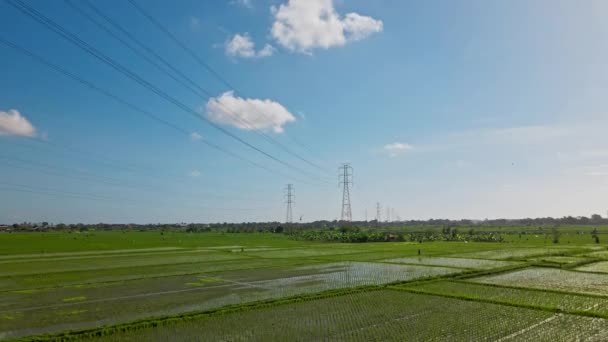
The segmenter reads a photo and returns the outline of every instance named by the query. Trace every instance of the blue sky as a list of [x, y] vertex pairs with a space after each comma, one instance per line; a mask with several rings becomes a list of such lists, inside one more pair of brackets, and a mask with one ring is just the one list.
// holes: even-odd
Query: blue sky
[[[222, 77], [218, 79], [148, 21], [128, 1], [93, 2], [97, 8], [212, 96], [199, 96], [159, 70], [62, 1], [26, 1], [27, 4], [195, 112], [188, 113], [122, 75], [10, 6], [0, 1], [0, 36], [182, 129], [174, 130], [97, 93], [0, 43], [0, 222], [35, 221], [68, 222], [192, 222], [284, 220], [283, 188], [292, 182], [297, 190], [294, 216], [304, 221], [339, 218], [341, 198], [337, 177], [339, 163], [350, 162], [354, 168], [353, 219], [374, 218], [376, 201], [402, 219], [526, 217], [605, 214], [608, 207], [608, 143], [605, 132], [608, 122], [608, 47], [608, 26], [602, 16], [608, 8], [604, 1], [464, 1], [265, 0], [203, 1], [137, 1], [140, 5]], [[271, 160], [195, 117], [202, 117], [304, 173]], [[208, 141], [273, 171], [263, 169], [208, 147]], [[75, 5], [104, 23], [83, 1], [73, 1]], [[261, 132], [284, 145], [291, 153], [262, 137]], [[323, 167], [316, 169], [294, 154]]]

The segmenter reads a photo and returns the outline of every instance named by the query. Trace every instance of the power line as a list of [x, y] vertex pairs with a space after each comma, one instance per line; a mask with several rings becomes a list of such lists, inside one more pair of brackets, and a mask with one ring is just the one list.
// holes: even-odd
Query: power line
[[295, 193], [294, 189], [293, 184], [287, 184], [286, 189], [285, 187], [286, 195], [285, 193], [287, 207], [286, 212], [286, 221], [284, 221], [288, 224], [293, 223], [293, 217], [292, 206], [294, 203]]
[[[168, 62], [158, 54], [141, 42], [118, 24], [100, 11], [92, 4], [85, 0], [86, 4], [114, 27], [134, 41], [146, 51], [154, 56], [178, 75], [190, 83], [206, 96], [205, 97], [188, 85], [181, 82], [179, 83], [191, 90], [198, 96], [203, 99], [213, 98], [214, 96], [211, 92], [201, 87], [201, 86]], [[284, 145], [264, 132], [260, 129], [256, 128], [254, 124], [229, 108], [221, 102], [217, 102], [224, 110], [228, 114], [246, 127], [247, 127], [266, 140], [291, 155], [312, 166], [323, 170], [321, 167], [292, 151]], [[86, 16], [92, 21], [114, 37], [118, 39], [133, 50], [134, 48], [115, 35], [109, 30], [101, 24], [97, 22], [89, 16]], [[173, 78], [176, 79], [172, 74], [161, 68], [158, 69]], [[69, 3], [70, 0], [64, 0]], [[158, 67], [155, 63], [153, 64]]]
[[349, 163], [345, 163], [340, 167], [339, 182], [343, 188], [341, 219], [343, 221], [352, 221], [352, 215], [350, 195], [350, 189], [353, 183], [353, 170]]
[[[195, 95], [200, 96], [197, 90], [169, 72], [156, 62], [131, 45], [131, 44], [109, 29], [71, 1], [72, 0], [64, 0], [65, 3], [82, 16], [93, 23], [109, 35], [120, 42], [135, 54], [161, 71], [169, 77], [194, 93]], [[94, 9], [97, 14], [100, 15], [96, 8], [91, 4], [83, 0], [85, 4]], [[103, 18], [107, 20], [104, 16]]]
[[[0, 156], [0, 160], [5, 160], [2, 166], [8, 166], [12, 168], [17, 168], [32, 171], [37, 171], [49, 175], [57, 176], [65, 178], [70, 178], [84, 181], [100, 183], [105, 185], [135, 188], [134, 186], [122, 183], [121, 181], [110, 177], [100, 176], [80, 171], [69, 171], [78, 175], [70, 175], [65, 173], [66, 169], [42, 163], [24, 160], [20, 158]], [[51, 170], [51, 171], [45, 170], [31, 169], [32, 164], [34, 166], [38, 165]], [[22, 165], [11, 164], [11, 161], [27, 165], [31, 167], [25, 167]], [[54, 172], [53, 169], [63, 173]]]
[[[130, 44], [121, 38], [105, 26], [93, 18], [81, 9], [74, 5], [71, 0], [63, 0], [69, 5], [86, 18], [95, 24], [107, 33], [122, 43], [139, 56], [149, 62], [162, 72], [169, 76], [201, 98], [206, 99], [214, 97], [212, 93], [202, 87], [185, 74], [175, 67], [152, 49], [143, 43], [116, 22], [102, 12], [89, 1], [82, 0], [90, 9], [123, 34], [145, 51], [157, 59], [181, 78], [179, 79], [146, 56], [142, 56], [142, 54]], [[308, 164], [323, 171], [325, 171], [322, 167], [292, 151], [284, 145], [260, 129], [256, 128], [254, 124], [229, 108], [221, 102], [217, 103], [233, 118], [252, 130], [263, 138], [291, 155]], [[264, 114], [256, 110], [258, 113], [267, 119], [271, 119]], [[199, 91], [208, 97], [203, 97]], [[189, 85], [182, 81], [187, 81]]]
[[[95, 184], [108, 185], [108, 186], [117, 187], [121, 189], [128, 188], [150, 192], [166, 192], [162, 189], [149, 185], [136, 183], [132, 184], [123, 180], [101, 176], [91, 173], [78, 170], [71, 170], [37, 162], [29, 161], [18, 158], [12, 158], [0, 156], [0, 159], [7, 160], [1, 166], [52, 176]], [[200, 198], [200, 196], [222, 200], [235, 201], [253, 201], [260, 202], [261, 200], [252, 198], [232, 197], [221, 196], [211, 193], [199, 193], [189, 192], [185, 193], [181, 192], [172, 194], [179, 197]], [[31, 166], [39, 165], [47, 169], [40, 169]], [[15, 162], [27, 165], [13, 164]]]
[[[158, 116], [131, 103], [108, 91], [78, 76], [34, 53], [29, 50], [18, 45], [0, 36], [0, 43], [17, 51], [31, 58], [41, 64], [75, 81], [80, 84], [105, 96], [138, 113], [147, 117], [188, 137], [190, 137], [191, 132], [163, 119]], [[276, 170], [271, 169], [266, 166], [250, 160], [205, 139], [202, 139], [201, 142], [209, 147], [256, 167], [267, 171], [273, 173], [299, 181], [314, 186], [318, 186], [318, 184], [298, 179], [292, 176], [288, 176]], [[47, 145], [53, 143], [46, 141]], [[88, 152], [78, 152], [88, 154]]]
[[[105, 167], [124, 171], [141, 176], [137, 172], [144, 171], [148, 172], [151, 170], [160, 171], [164, 171], [149, 165], [148, 166], [140, 165], [118, 160], [96, 152], [83, 150], [66, 145], [52, 142], [48, 140], [36, 139], [27, 139], [41, 145], [24, 144], [15, 140], [9, 140], [10, 144], [43, 152], [46, 156], [49, 152], [61, 155], [59, 152], [52, 149], [53, 148], [86, 157], [87, 159]], [[163, 176], [170, 177], [181, 184], [186, 184], [191, 185], [192, 179], [184, 175], [163, 172]], [[166, 182], [166, 179], [161, 178], [157, 175], [148, 175], [147, 176], [160, 182]], [[261, 193], [265, 191], [257, 187], [257, 189], [249, 189], [255, 193]], [[226, 190], [226, 185], [222, 185], [222, 189]], [[237, 189], [232, 187], [232, 190]]]
[[15, 8], [83, 50], [147, 89], [179, 108], [186, 113], [191, 115], [196, 118], [203, 121], [224, 134], [234, 139], [248, 147], [285, 166], [309, 177], [318, 179], [319, 178], [276, 157], [269, 153], [255, 146], [227, 130], [204, 117], [199, 115], [196, 111], [142, 78], [138, 75], [82, 40], [39, 12], [24, 3], [20, 0], [4, 0]]
[[[32, 138], [27, 140], [37, 143], [38, 145], [25, 144], [14, 140], [10, 143], [14, 145], [40, 151], [47, 153], [49, 150], [57, 154], [57, 151], [52, 150], [52, 148], [60, 150], [64, 150], [69, 153], [77, 154], [106, 167], [110, 167], [132, 173], [141, 171], [145, 171], [147, 172], [154, 168], [150, 166], [144, 166], [131, 163], [127, 161], [121, 161], [93, 151], [88, 151], [63, 144], [58, 143], [43, 139]], [[169, 173], [165, 173], [166, 176], [176, 179], [184, 178], [176, 174]]]
[[[161, 204], [148, 201], [142, 201], [141, 199], [133, 200], [122, 198], [101, 197], [97, 195], [85, 193], [66, 191], [58, 189], [43, 187], [34, 187], [27, 185], [4, 182], [0, 182], [0, 190], [5, 191], [22, 192], [35, 194], [48, 195], [59, 197], [70, 197], [72, 198], [115, 203], [117, 199], [125, 202], [128, 204], [140, 205], [138, 204]], [[224, 210], [228, 211], [232, 210], [247, 211], [251, 211], [267, 209], [268, 208], [233, 208], [197, 206], [193, 206], [191, 207], [213, 210]]]
[[[229, 82], [218, 72], [207, 63], [195, 52], [180, 40], [173, 34], [162, 24], [133, 0], [128, 0], [129, 3], [153, 24], [158, 29], [166, 35], [177, 45], [185, 51], [189, 55], [200, 65], [213, 75], [217, 79], [227, 87], [240, 93], [242, 92]], [[325, 172], [326, 170], [317, 164], [289, 151], [285, 146], [276, 141], [274, 142], [280, 144], [276, 146], [280, 147], [290, 154], [316, 168]], [[310, 151], [310, 149], [294, 139], [287, 135], [292, 141], [296, 142]], [[265, 113], [257, 112], [261, 115], [267, 118], [269, 117]]]

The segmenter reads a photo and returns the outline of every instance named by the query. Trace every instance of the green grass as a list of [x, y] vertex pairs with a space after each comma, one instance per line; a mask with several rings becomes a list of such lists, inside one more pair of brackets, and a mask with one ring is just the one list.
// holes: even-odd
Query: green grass
[[[522, 336], [538, 339], [560, 333], [575, 339], [579, 337], [557, 326], [545, 331], [525, 328], [550, 318], [542, 327], [562, 323], [581, 333], [580, 337], [602, 336], [591, 316], [606, 315], [604, 304], [585, 310], [590, 301], [603, 302], [608, 289], [602, 262], [579, 267], [574, 271], [564, 270], [592, 260], [590, 254], [602, 259], [605, 247], [587, 243], [570, 227], [567, 233], [581, 238], [580, 244], [546, 244], [544, 237], [521, 241], [509, 239], [504, 243], [472, 243], [458, 242], [322, 243], [291, 240], [281, 234], [164, 233], [154, 232], [22, 233], [0, 234], [0, 339], [39, 336], [43, 340], [67, 331], [79, 338], [107, 332], [109, 340], [130, 340], [187, 339], [228, 340], [233, 339], [282, 340], [305, 335], [303, 330], [312, 331], [318, 339], [362, 339], [399, 340], [403, 336], [416, 336], [421, 340], [462, 340], [499, 339], [515, 329]], [[493, 326], [483, 326], [481, 313], [506, 320]], [[558, 268], [529, 268], [531, 263]], [[468, 323], [463, 317], [470, 314], [473, 319]], [[555, 316], [563, 311], [573, 314]], [[388, 291], [392, 286], [401, 289]]]
[[[13, 337], [44, 332], [60, 332], [65, 324], [80, 328], [96, 327], [100, 318], [107, 324], [116, 324], [127, 321], [167, 315], [172, 315], [221, 307], [227, 305], [288, 297], [329, 290], [371, 286], [454, 273], [458, 270], [435, 267], [373, 263], [345, 262], [318, 265], [281, 268], [215, 272], [212, 278], [196, 276], [180, 276], [119, 282], [97, 286], [89, 286], [78, 288], [57, 288], [29, 294], [11, 292], [0, 294], [0, 300], [6, 304], [0, 306], [0, 312], [15, 313], [24, 313], [23, 317], [10, 322], [8, 331]], [[79, 314], [68, 315], [58, 314], [64, 312], [78, 312]]]
[[56, 232], [38, 233], [22, 233], [0, 234], [0, 255], [39, 254], [54, 253], [99, 251], [126, 250], [171, 247], [179, 247], [188, 248], [222, 246], [261, 246], [278, 247], [305, 246], [310, 243], [290, 240], [286, 235], [265, 233], [239, 234], [207, 233], [203, 234], [175, 233], [165, 233], [161, 235], [159, 231], [143, 232], [101, 232], [71, 233]]
[[608, 318], [608, 298], [567, 293], [553, 291], [537, 290], [471, 283], [460, 281], [437, 281], [410, 285], [395, 286], [395, 288], [416, 293], [422, 293], [462, 299], [471, 300], [551, 311], [578, 314], [591, 315]]
[[608, 273], [608, 261], [603, 261], [599, 262], [593, 263], [586, 265], [577, 268], [577, 270], [589, 272], [591, 272]]
[[[267, 341], [321, 340], [392, 341], [410, 340], [414, 341], [447, 340], [453, 341], [494, 340], [512, 336], [520, 340], [528, 340], [533, 336], [542, 336], [537, 341], [547, 341], [547, 336], [559, 336], [561, 340], [590, 337], [606, 331], [606, 321], [592, 318], [553, 314], [547, 312], [431, 296], [386, 290], [352, 294], [294, 304], [289, 304], [236, 313], [224, 316], [210, 316], [205, 318], [110, 335], [97, 339], [103, 341], [164, 341], [169, 340], [194, 341], [203, 336], [208, 340], [239, 341], [244, 340]], [[545, 325], [555, 320], [560, 324]]]

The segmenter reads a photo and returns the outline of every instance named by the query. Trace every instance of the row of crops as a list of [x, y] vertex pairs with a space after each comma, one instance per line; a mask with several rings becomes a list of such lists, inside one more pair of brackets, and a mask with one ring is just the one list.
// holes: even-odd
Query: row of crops
[[[105, 251], [1, 256], [0, 261], [0, 340], [45, 334], [75, 333], [69, 336], [90, 338], [102, 332], [110, 334], [101, 338], [108, 340], [201, 340], [201, 335], [206, 340], [366, 340], [370, 339], [401, 340], [412, 333], [410, 340], [455, 340], [543, 338], [553, 336], [592, 339], [607, 335], [600, 327], [608, 313], [608, 275], [601, 272], [605, 254], [596, 246], [520, 247], [441, 242], [429, 244], [391, 243], [356, 245], [304, 245], [295, 247], [222, 245], [197, 248], [178, 248], [170, 247]], [[483, 316], [502, 321], [488, 325]], [[533, 265], [556, 264], [558, 268]]]
[[219, 341], [316, 341], [323, 340], [366, 341], [372, 340], [389, 341], [428, 341], [432, 340], [469, 341], [491, 340], [495, 341], [512, 340], [541, 341], [600, 340], [608, 335], [608, 327], [605, 320], [490, 304], [388, 290], [361, 293], [236, 313], [224, 316], [219, 315], [146, 329], [120, 333], [97, 339], [103, 341], [167, 341], [171, 340], [190, 341], [208, 340]]

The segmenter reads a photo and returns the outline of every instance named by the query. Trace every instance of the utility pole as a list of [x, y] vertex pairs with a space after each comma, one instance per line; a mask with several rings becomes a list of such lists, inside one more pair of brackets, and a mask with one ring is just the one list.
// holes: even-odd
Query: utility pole
[[294, 189], [293, 184], [287, 184], [287, 187], [285, 188], [286, 194], [285, 193], [287, 207], [286, 214], [286, 223], [288, 224], [293, 222], [292, 204], [294, 203], [295, 193]]
[[365, 221], [367, 224], [368, 220], [368, 212], [366, 207], [365, 212]]
[[350, 194], [350, 189], [353, 183], [353, 169], [349, 163], [344, 163], [339, 169], [339, 183], [343, 188], [342, 206], [341, 215], [341, 221], [352, 221], [352, 216]]
[[376, 205], [376, 220], [377, 224], [379, 224], [381, 220], [381, 207], [379, 202], [377, 202]]

